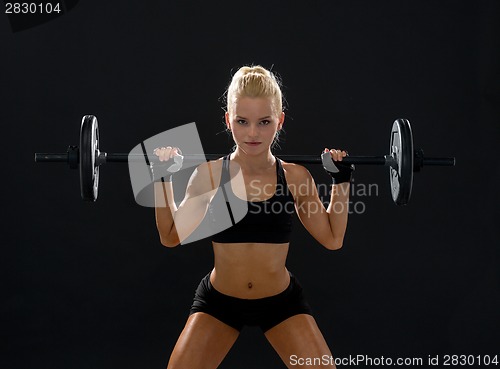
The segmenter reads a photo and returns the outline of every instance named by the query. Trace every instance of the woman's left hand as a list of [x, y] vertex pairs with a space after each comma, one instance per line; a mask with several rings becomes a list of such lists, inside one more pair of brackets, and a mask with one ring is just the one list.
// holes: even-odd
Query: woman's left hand
[[330, 149], [326, 148], [325, 147], [324, 152], [330, 152], [333, 161], [342, 161], [343, 158], [347, 156], [347, 152], [339, 149]]

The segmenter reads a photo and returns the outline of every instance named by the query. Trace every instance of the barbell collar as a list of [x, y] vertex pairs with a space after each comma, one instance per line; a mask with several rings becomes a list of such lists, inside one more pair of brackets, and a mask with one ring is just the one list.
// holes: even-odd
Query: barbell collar
[[108, 153], [99, 151], [98, 154], [97, 156], [96, 154], [96, 165], [100, 166], [101, 165], [107, 162], [107, 154]]
[[387, 166], [394, 168], [397, 168], [398, 164], [393, 155], [392, 154], [390, 155], [385, 155], [384, 158], [385, 162], [384, 165]]

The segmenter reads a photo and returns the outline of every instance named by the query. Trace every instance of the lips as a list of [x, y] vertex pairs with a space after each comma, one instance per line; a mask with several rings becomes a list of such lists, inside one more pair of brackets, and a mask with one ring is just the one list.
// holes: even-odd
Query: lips
[[248, 145], [253, 146], [257, 146], [261, 144], [261, 142], [244, 142]]

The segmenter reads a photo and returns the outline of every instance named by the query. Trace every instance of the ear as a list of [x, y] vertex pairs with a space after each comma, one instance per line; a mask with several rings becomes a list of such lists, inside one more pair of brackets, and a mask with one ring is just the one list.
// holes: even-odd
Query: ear
[[226, 126], [228, 130], [231, 130], [229, 115], [229, 114], [227, 111], [225, 114], [225, 118]]
[[285, 114], [286, 113], [282, 112], [279, 118], [278, 126], [278, 130], [281, 130], [284, 123], [285, 115]]

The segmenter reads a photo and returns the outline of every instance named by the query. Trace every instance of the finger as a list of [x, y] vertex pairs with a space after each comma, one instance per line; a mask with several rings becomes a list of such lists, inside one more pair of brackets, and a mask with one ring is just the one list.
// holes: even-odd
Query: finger
[[172, 149], [173, 151], [172, 147], [168, 146], [167, 147], [164, 154], [164, 161], [166, 161], [171, 160], [169, 159], [173, 156]]
[[158, 147], [160, 148], [155, 149], [155, 153], [159, 160], [160, 161], [161, 161], [162, 155], [164, 148], [162, 147]]
[[168, 149], [165, 147], [161, 147], [159, 151], [159, 159], [160, 161], [164, 161], [167, 160], [166, 157], [167, 152], [168, 154]]
[[153, 154], [157, 157], [160, 162], [161, 160], [162, 154], [164, 150], [164, 148], [160, 147], [153, 149]]
[[339, 150], [333, 149], [330, 150], [333, 160], [338, 161], [341, 159], [339, 154]]
[[175, 156], [177, 151], [176, 152], [177, 148], [175, 147], [167, 146], [167, 149], [169, 149], [167, 158], [170, 159], [171, 159]]

